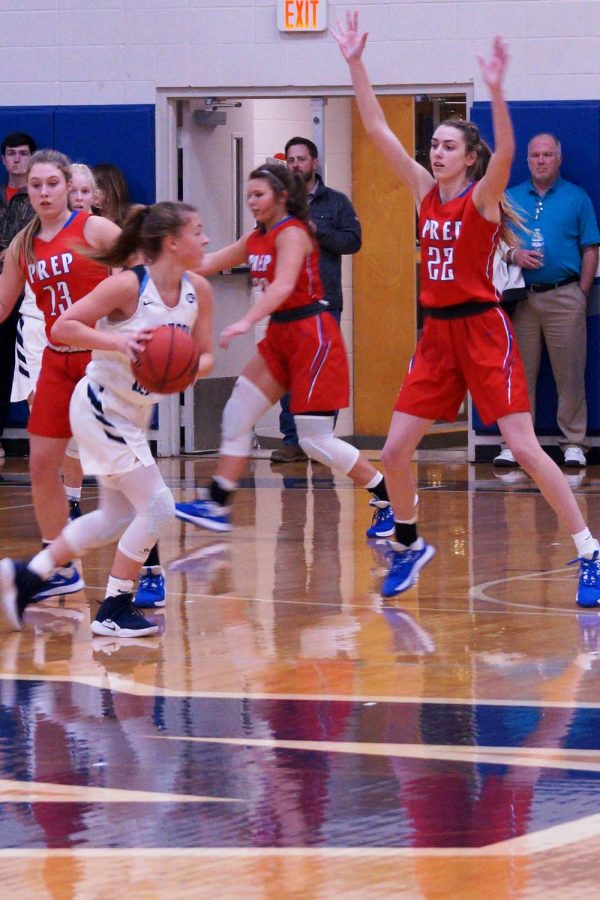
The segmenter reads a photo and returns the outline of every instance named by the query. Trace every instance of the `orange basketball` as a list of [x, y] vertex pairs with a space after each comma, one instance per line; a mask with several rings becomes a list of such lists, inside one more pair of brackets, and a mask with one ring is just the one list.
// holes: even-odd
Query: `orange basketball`
[[155, 330], [136, 361], [132, 363], [132, 370], [139, 384], [148, 391], [161, 394], [169, 394], [181, 392], [193, 383], [198, 367], [198, 355], [191, 335], [180, 326], [162, 325]]

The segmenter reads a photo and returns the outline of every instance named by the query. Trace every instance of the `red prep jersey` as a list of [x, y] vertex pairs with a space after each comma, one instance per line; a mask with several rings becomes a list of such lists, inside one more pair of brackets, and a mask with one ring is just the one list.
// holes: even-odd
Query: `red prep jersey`
[[276, 249], [275, 244], [276, 237], [285, 229], [291, 227], [299, 227], [310, 235], [314, 250], [305, 259], [293, 291], [281, 305], [278, 310], [291, 309], [307, 305], [323, 298], [323, 290], [319, 272], [319, 258], [318, 247], [307, 225], [297, 218], [290, 216], [277, 223], [272, 229], [265, 233], [257, 228], [248, 238], [247, 247], [253, 284], [256, 292], [266, 288], [275, 278]]
[[441, 203], [437, 186], [422, 200], [419, 216], [419, 231], [421, 247], [421, 280], [420, 299], [423, 307], [446, 307], [473, 300], [485, 302], [499, 301], [492, 280], [493, 262], [501, 226], [483, 218], [475, 206], [472, 199], [474, 184], [464, 194], [446, 203]]
[[35, 236], [33, 246], [36, 264], [24, 264], [25, 276], [35, 295], [37, 305], [44, 313], [46, 334], [50, 343], [50, 330], [62, 312], [86, 295], [109, 274], [107, 268], [77, 251], [81, 248], [91, 248], [84, 237], [84, 226], [90, 214], [80, 211], [73, 213], [60, 231], [49, 242]]

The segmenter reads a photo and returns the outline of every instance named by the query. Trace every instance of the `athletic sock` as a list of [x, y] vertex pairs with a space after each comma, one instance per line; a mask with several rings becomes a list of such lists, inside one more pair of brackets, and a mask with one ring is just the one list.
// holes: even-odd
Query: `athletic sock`
[[579, 558], [586, 558], [591, 559], [596, 551], [600, 550], [600, 545], [596, 539], [591, 534], [587, 527], [581, 531], [571, 536], [575, 544], [577, 552]]
[[57, 567], [57, 565], [48, 546], [46, 546], [27, 563], [27, 568], [43, 580], [47, 579]]
[[146, 559], [144, 563], [144, 567], [146, 568], [154, 566], [161, 566], [159, 555], [158, 544], [155, 544], [152, 548]]
[[77, 488], [63, 484], [66, 496], [70, 500], [80, 501], [82, 492], [81, 487]]
[[377, 500], [389, 502], [389, 499], [383, 474], [378, 471], [375, 476], [364, 486]]
[[212, 501], [223, 507], [228, 506], [230, 498], [236, 485], [232, 482], [219, 476], [216, 476], [212, 478], [209, 488], [209, 496]]
[[395, 538], [396, 542], [408, 548], [417, 540], [418, 536], [416, 521], [410, 522], [395, 522]]
[[107, 582], [106, 594], [106, 598], [110, 597], [114, 597], [120, 594], [131, 594], [133, 591], [134, 581], [131, 579], [121, 579], [110, 575]]

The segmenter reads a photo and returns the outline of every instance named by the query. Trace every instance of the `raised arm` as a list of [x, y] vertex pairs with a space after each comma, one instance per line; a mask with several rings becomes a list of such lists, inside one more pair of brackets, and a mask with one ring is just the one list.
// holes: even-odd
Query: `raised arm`
[[507, 46], [499, 36], [494, 39], [490, 61], [484, 60], [481, 56], [477, 57], [484, 82], [490, 93], [494, 139], [494, 149], [485, 174], [475, 187], [473, 194], [473, 201], [483, 216], [493, 221], [499, 221], [498, 205], [507, 186], [514, 154], [515, 146], [514, 134], [510, 114], [504, 97], [503, 84], [509, 58]]
[[347, 12], [345, 30], [338, 19], [338, 30], [330, 32], [337, 42], [341, 52], [349, 67], [359, 111], [363, 125], [369, 137], [387, 160], [400, 179], [411, 191], [418, 207], [423, 197], [433, 188], [434, 180], [431, 174], [411, 157], [388, 125], [381, 107], [377, 99], [362, 60], [362, 55], [367, 39], [367, 33], [358, 34], [358, 12]]

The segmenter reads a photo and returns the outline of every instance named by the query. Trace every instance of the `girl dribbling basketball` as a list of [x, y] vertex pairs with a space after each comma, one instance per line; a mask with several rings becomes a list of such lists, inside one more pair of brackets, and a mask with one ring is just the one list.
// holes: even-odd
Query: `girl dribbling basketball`
[[51, 331], [51, 339], [92, 348], [93, 353], [84, 378], [78, 384], [71, 401], [71, 420], [85, 473], [97, 476], [101, 490], [98, 509], [69, 523], [58, 538], [25, 565], [8, 558], [0, 562], [0, 600], [10, 625], [20, 629], [24, 609], [38, 596], [45, 580], [68, 559], [119, 540], [104, 600], [92, 624], [93, 634], [117, 637], [138, 637], [154, 634], [159, 628], [145, 620], [133, 602], [134, 584], [151, 547], [156, 543], [160, 531], [174, 514], [174, 502], [152, 456], [144, 431], [157, 396], [140, 387], [130, 366], [155, 327], [166, 323], [190, 331], [199, 354], [198, 377], [212, 367], [212, 293], [206, 279], [185, 270], [199, 267], [206, 242], [198, 212], [187, 204], [167, 202], [133, 209], [114, 248], [98, 258], [105, 266], [122, 266], [136, 250], [142, 252], [149, 265], [126, 270], [103, 282], [62, 315]]

